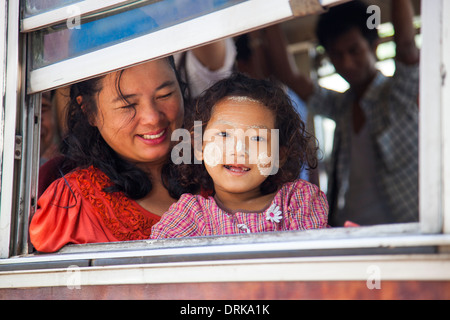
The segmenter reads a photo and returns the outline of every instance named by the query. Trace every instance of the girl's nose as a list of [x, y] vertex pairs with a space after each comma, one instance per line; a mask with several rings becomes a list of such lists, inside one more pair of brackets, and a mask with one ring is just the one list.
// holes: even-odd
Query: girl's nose
[[229, 156], [233, 158], [233, 162], [234, 161], [240, 164], [244, 164], [247, 152], [246, 144], [245, 142], [245, 138], [234, 137], [231, 139], [229, 139], [229, 143], [227, 143], [227, 148]]

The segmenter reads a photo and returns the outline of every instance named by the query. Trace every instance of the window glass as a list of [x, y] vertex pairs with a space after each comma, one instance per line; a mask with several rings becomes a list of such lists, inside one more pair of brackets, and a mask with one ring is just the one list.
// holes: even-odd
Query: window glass
[[24, 19], [31, 16], [39, 14], [59, 8], [77, 3], [83, 0], [26, 0], [22, 2]]
[[117, 9], [112, 13], [104, 15], [100, 18], [95, 15], [81, 19], [74, 18], [59, 26], [55, 26], [35, 32], [32, 37], [33, 58], [32, 65], [33, 70], [67, 59], [71, 58], [128, 40], [189, 20], [246, 0], [166, 0], [137, 7]]

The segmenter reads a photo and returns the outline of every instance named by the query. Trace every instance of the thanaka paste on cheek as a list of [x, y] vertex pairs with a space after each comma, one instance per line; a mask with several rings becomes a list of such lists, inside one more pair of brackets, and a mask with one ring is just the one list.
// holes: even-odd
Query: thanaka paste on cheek
[[261, 175], [265, 176], [269, 176], [271, 174], [272, 170], [272, 161], [271, 157], [268, 156], [266, 152], [263, 152], [258, 155], [258, 161], [257, 166], [259, 171]]
[[212, 142], [209, 142], [205, 147], [203, 151], [203, 158], [206, 164], [211, 167], [214, 167], [221, 163], [222, 156], [222, 152], [220, 148], [216, 143]]

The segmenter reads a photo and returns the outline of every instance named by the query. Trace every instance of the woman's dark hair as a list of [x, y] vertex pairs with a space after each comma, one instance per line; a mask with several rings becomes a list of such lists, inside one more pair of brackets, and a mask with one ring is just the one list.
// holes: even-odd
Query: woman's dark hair
[[[279, 83], [271, 80], [259, 80], [248, 77], [240, 73], [235, 73], [228, 78], [220, 81], [204, 92], [198, 100], [190, 117], [186, 119], [186, 128], [190, 130], [192, 137], [194, 133], [194, 121], [201, 121], [203, 128], [203, 133], [212, 115], [215, 105], [224, 98], [234, 96], [247, 97], [258, 101], [269, 109], [275, 117], [275, 128], [279, 130], [280, 158], [282, 164], [277, 173], [268, 177], [261, 186], [261, 193], [266, 194], [274, 192], [284, 184], [298, 179], [300, 173], [303, 167], [315, 168], [317, 164], [317, 150], [314, 137], [306, 131], [306, 126], [295, 109], [290, 98]], [[180, 165], [180, 170], [183, 174], [182, 182], [194, 182], [201, 185], [205, 190], [213, 190], [213, 182], [203, 165]]]
[[[111, 192], [123, 191], [131, 199], [140, 199], [147, 195], [152, 189], [152, 183], [147, 174], [136, 166], [120, 157], [104, 140], [97, 127], [91, 125], [93, 117], [98, 113], [96, 99], [102, 88], [102, 79], [106, 76], [102, 76], [71, 85], [70, 102], [67, 109], [67, 133], [61, 145], [61, 151], [65, 158], [62, 170], [64, 174], [75, 168], [85, 168], [93, 166], [99, 169], [109, 177], [113, 184], [104, 191]], [[162, 179], [171, 196], [178, 199], [183, 193], [192, 191], [193, 185], [183, 187], [177, 183], [178, 171], [173, 169], [175, 165], [169, 159], [162, 171]], [[173, 57], [168, 57], [168, 62], [175, 72], [184, 97], [186, 93], [187, 87], [180, 79], [176, 70]], [[124, 98], [120, 89], [120, 82], [123, 73], [123, 69], [116, 78], [116, 90]], [[82, 107], [77, 100], [78, 96], [82, 98]]]
[[320, 44], [326, 49], [340, 36], [354, 28], [358, 28], [365, 39], [372, 45], [378, 40], [379, 36], [376, 28], [368, 29], [367, 22], [370, 17], [370, 13], [366, 12], [368, 7], [363, 1], [355, 0], [331, 8], [325, 13], [320, 16], [319, 19], [316, 30], [316, 34]]

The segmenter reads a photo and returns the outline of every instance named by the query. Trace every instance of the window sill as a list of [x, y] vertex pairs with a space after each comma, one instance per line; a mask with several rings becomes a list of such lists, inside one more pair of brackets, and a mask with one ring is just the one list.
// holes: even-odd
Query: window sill
[[253, 235], [244, 235], [213, 237], [155, 240], [148, 240], [99, 244], [69, 245], [63, 248], [58, 253], [46, 254], [38, 253], [7, 259], [0, 260], [0, 271], [48, 269], [63, 268], [73, 265], [90, 267], [164, 263], [262, 259], [326, 257], [362, 256], [416, 254], [435, 254], [441, 252], [442, 248], [450, 247], [450, 235], [426, 235], [420, 234], [420, 224], [410, 224], [387, 225], [367, 227], [269, 233]]

